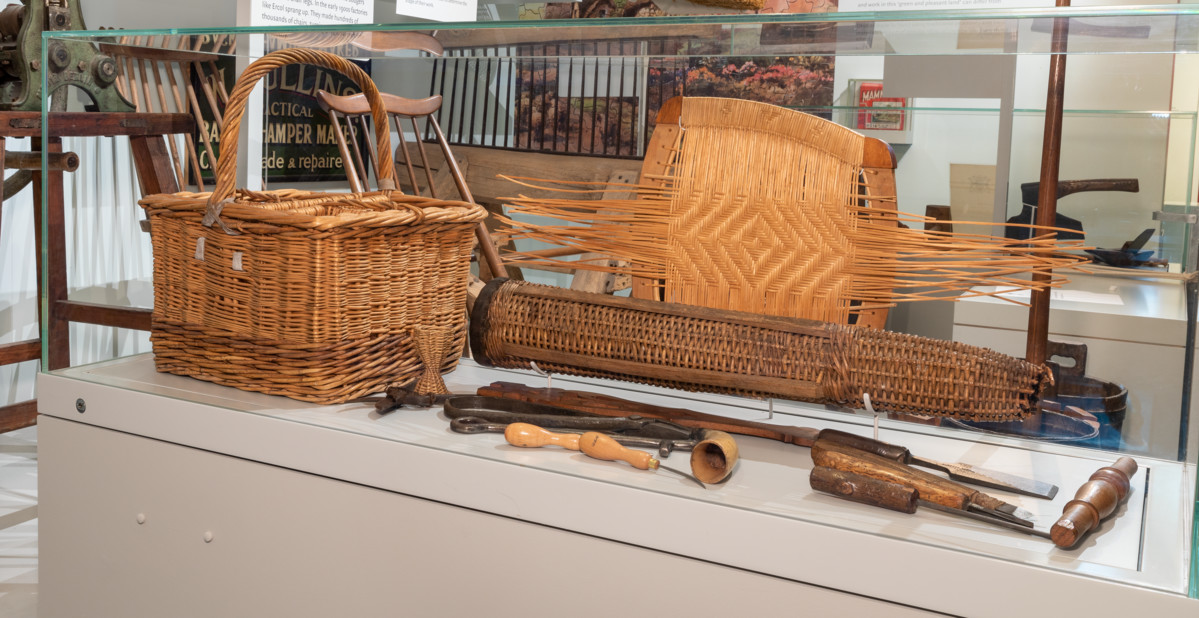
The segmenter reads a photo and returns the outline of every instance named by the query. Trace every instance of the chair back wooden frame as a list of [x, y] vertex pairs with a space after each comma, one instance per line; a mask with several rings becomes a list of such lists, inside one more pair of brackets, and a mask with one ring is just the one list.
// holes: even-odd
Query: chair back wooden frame
[[[436, 95], [418, 100], [382, 93], [388, 117], [398, 133], [397, 145], [394, 156], [398, 188], [413, 195], [427, 195], [434, 198], [448, 198], [442, 187], [451, 180], [462, 201], [475, 203], [462, 171], [435, 116], [442, 104], [442, 96]], [[361, 192], [367, 189], [369, 172], [379, 177], [379, 163], [372, 153], [373, 146], [369, 146], [368, 113], [369, 109], [364, 95], [338, 96], [322, 90], [317, 93], [318, 102], [329, 115], [352, 192]], [[374, 33], [374, 37], [355, 37], [353, 45], [374, 51], [413, 50], [440, 57], [445, 50], [437, 39], [425, 33], [407, 32], [403, 33]], [[484, 223], [480, 223], [477, 231], [480, 274], [486, 280], [494, 273], [505, 272], [519, 276], [519, 271], [507, 271]], [[423, 142], [418, 120], [423, 118], [431, 130], [445, 160], [445, 165], [435, 174]], [[404, 118], [411, 124], [426, 188], [421, 188], [420, 176], [416, 171], [412, 153], [405, 136]], [[358, 135], [363, 135], [369, 147], [359, 148]], [[409, 184], [404, 184], [405, 175], [400, 173], [402, 164]], [[344, 121], [346, 130], [341, 129]]]
[[[436, 95], [418, 100], [382, 93], [388, 116], [398, 134], [398, 142], [395, 152], [396, 175], [400, 188], [415, 195], [426, 195], [436, 198], [448, 197], [439, 194], [444, 186], [444, 175], [449, 174], [462, 200], [470, 202], [474, 200], [435, 116], [442, 104], [442, 96]], [[322, 90], [317, 93], [318, 104], [328, 113], [334, 129], [334, 135], [353, 192], [367, 191], [369, 172], [379, 176], [378, 162], [371, 148], [359, 148], [359, 136], [369, 136], [369, 109], [364, 95], [337, 96]], [[411, 148], [405, 136], [404, 120], [409, 122], [415, 135], [420, 136], [419, 121], [422, 117], [426, 120], [442, 152], [446, 165], [440, 177], [435, 176], [424, 142], [418, 138]], [[413, 149], [419, 157], [419, 164], [413, 161]], [[406, 171], [408, 184], [404, 184], [402, 171]], [[421, 167], [423, 174], [418, 174], [416, 167]]]
[[[216, 165], [217, 155], [212, 143], [210, 126], [221, 126], [229, 96], [216, 61], [219, 52], [232, 50], [236, 41], [230, 36], [203, 43], [209, 49], [201, 50], [201, 37], [163, 35], [162, 37], [123, 36], [118, 39], [119, 45], [103, 45], [104, 50], [113, 56], [119, 67], [116, 83], [120, 92], [133, 103], [138, 113], [183, 113], [192, 115], [209, 170]], [[171, 136], [166, 139], [170, 164], [180, 187], [193, 183], [200, 192], [206, 191], [202, 175], [203, 164], [194, 139], [188, 133], [181, 146]], [[205, 123], [204, 116], [207, 112], [213, 119], [211, 124]]]

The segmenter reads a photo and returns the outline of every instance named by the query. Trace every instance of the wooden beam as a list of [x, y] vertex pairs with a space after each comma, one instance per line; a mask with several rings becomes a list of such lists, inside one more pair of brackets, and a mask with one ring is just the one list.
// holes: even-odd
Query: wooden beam
[[0, 365], [4, 365], [40, 359], [41, 348], [39, 339], [33, 339], [24, 341], [4, 344], [0, 344]]
[[207, 52], [195, 52], [186, 50], [105, 44], [101, 43], [99, 47], [102, 52], [119, 58], [133, 58], [164, 62], [177, 62], [181, 63], [200, 62], [206, 62], [214, 59], [214, 54]]
[[79, 322], [91, 324], [148, 331], [151, 325], [151, 309], [114, 306], [66, 300], [62, 300], [57, 303], [58, 315], [63, 319], [69, 322]]
[[[468, 163], [465, 170], [466, 179], [475, 200], [481, 203], [497, 203], [519, 194], [534, 197], [562, 197], [558, 194], [527, 188], [497, 176], [501, 174], [509, 176], [604, 183], [617, 174], [635, 178], [640, 174], [642, 165], [640, 160], [590, 156], [519, 152], [493, 148], [453, 146], [454, 156]], [[429, 149], [434, 167], [438, 167], [443, 159], [436, 149]], [[602, 195], [598, 191], [594, 196], [597, 201]], [[587, 194], [578, 194], [584, 198]]]
[[[189, 114], [93, 112], [52, 112], [50, 116], [50, 137], [82, 137], [128, 135], [157, 135], [191, 133], [195, 126], [194, 118]], [[27, 112], [0, 112], [0, 130], [8, 137], [41, 137], [41, 111]]]
[[0, 407], [0, 433], [11, 431], [35, 425], [37, 421], [37, 404], [35, 399], [27, 401]]
[[141, 186], [142, 195], [171, 194], [179, 192], [182, 179], [177, 179], [172, 164], [173, 159], [166, 148], [166, 140], [161, 134], [150, 136], [134, 136], [130, 138], [130, 145], [138, 178]]

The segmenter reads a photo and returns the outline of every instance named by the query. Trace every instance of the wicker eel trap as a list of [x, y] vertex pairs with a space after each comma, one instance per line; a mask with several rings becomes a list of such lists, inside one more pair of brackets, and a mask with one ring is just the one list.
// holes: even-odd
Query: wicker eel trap
[[[485, 218], [485, 210], [476, 204], [411, 196], [396, 192], [387, 118], [377, 87], [359, 67], [337, 56], [316, 50], [290, 49], [269, 54], [251, 64], [233, 88], [225, 115], [214, 192], [152, 195], [140, 201], [151, 222], [155, 295], [151, 338], [158, 371], [190, 376], [228, 386], [319, 403], [339, 403], [418, 376], [427, 392], [444, 389], [439, 374], [455, 367], [465, 340], [465, 296], [476, 223]], [[238, 130], [249, 93], [257, 81], [272, 70], [290, 63], [306, 63], [341, 71], [357, 81], [371, 103], [381, 170], [380, 191], [355, 194], [280, 190], [257, 192], [235, 189]]]
[[534, 361], [540, 369], [565, 374], [631, 381], [691, 391], [717, 392], [756, 397], [769, 396], [862, 408], [864, 392], [877, 410], [932, 415], [979, 421], [1001, 421], [1022, 418], [1036, 411], [1039, 395], [1052, 378], [1047, 368], [979, 347], [891, 332], [802, 319], [771, 316], [579, 292], [495, 278], [480, 292], [472, 313], [471, 346], [474, 358], [483, 365], [528, 369]]

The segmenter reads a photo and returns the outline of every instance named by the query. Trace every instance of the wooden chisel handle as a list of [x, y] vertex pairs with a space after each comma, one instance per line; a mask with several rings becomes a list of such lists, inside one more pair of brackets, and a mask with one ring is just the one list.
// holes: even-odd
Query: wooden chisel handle
[[534, 425], [526, 423], [511, 423], [506, 428], [504, 434], [506, 440], [514, 446], [532, 448], [550, 445], [560, 446], [569, 450], [580, 450], [579, 442], [580, 434], [554, 433]]
[[519, 447], [536, 447], [555, 445], [572, 450], [578, 450], [593, 458], [610, 461], [624, 461], [639, 469], [647, 470], [659, 468], [659, 461], [647, 452], [634, 450], [620, 444], [607, 435], [596, 432], [588, 432], [581, 435], [573, 434], [555, 433], [527, 423], [511, 423], [505, 430], [505, 438], [509, 443]]
[[855, 473], [823, 466], [815, 466], [810, 476], [810, 484], [813, 489], [834, 495], [852, 501], [910, 514], [915, 513], [920, 495], [917, 490], [911, 487], [872, 478]]
[[905, 447], [896, 445], [834, 429], [822, 429], [818, 435], [818, 439], [836, 443], [883, 457], [904, 464], [911, 464], [911, 452]]
[[1102, 468], [1092, 474], [1089, 480], [1080, 487], [1075, 496], [1064, 508], [1062, 516], [1053, 526], [1050, 533], [1053, 541], [1058, 547], [1068, 549], [1076, 545], [1085, 535], [1098, 526], [1099, 522], [1113, 513], [1120, 502], [1126, 498], [1131, 487], [1130, 480], [1137, 470], [1138, 466], [1133, 458], [1121, 457], [1111, 466]]
[[[954, 509], [965, 510], [981, 493], [936, 475], [912, 468], [890, 459], [825, 440], [819, 440], [812, 446], [812, 457], [817, 466], [823, 466], [913, 488], [922, 499]], [[995, 507], [983, 504], [989, 508]]]
[[598, 432], [588, 432], [580, 436], [579, 442], [580, 450], [588, 456], [598, 459], [612, 461], [624, 461], [636, 468], [644, 470], [657, 469], [660, 462], [648, 452], [631, 449], [620, 444], [609, 436]]

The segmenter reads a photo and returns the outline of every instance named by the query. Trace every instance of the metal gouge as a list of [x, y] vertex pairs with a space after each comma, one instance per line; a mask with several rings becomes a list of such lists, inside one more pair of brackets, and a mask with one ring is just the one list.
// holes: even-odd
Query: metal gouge
[[609, 461], [624, 461], [636, 468], [646, 470], [667, 470], [690, 480], [705, 488], [704, 483], [691, 475], [675, 469], [660, 466], [660, 462], [649, 453], [630, 449], [618, 443], [611, 437], [601, 433], [592, 431], [581, 434], [555, 433], [527, 423], [512, 423], [505, 429], [504, 436], [510, 444], [520, 447], [538, 447], [550, 445], [556, 445], [567, 449], [580, 451], [592, 458]]
[[880, 480], [855, 473], [817, 465], [811, 472], [810, 483], [813, 489], [834, 495], [852, 501], [910, 514], [916, 513], [917, 506], [923, 506], [951, 514], [965, 517], [1003, 528], [1013, 530], [1047, 539], [1051, 538], [1049, 533], [1026, 526], [972, 511], [964, 511], [947, 507], [921, 498], [919, 491], [912, 487]]
[[892, 460], [836, 443], [819, 440], [812, 446], [812, 459], [816, 465], [859, 474], [880, 480], [915, 488], [922, 498], [945, 507], [962, 511], [973, 511], [1026, 527], [1033, 527], [1031, 513], [989, 495], [933, 474], [919, 470]]
[[781, 425], [731, 418], [679, 408], [662, 407], [595, 393], [551, 388], [539, 388], [508, 382], [496, 382], [478, 389], [478, 394], [494, 399], [502, 398], [519, 403], [546, 405], [568, 410], [612, 417], [635, 415], [644, 418], [667, 420], [674, 424], [692, 428], [707, 428], [735, 434], [762, 437], [809, 448], [821, 437], [833, 442], [846, 442], [850, 437], [858, 448], [898, 462], [927, 467], [945, 472], [954, 480], [1051, 500], [1058, 490], [1055, 485], [959, 464], [949, 464], [915, 457], [905, 448], [839, 431]]

